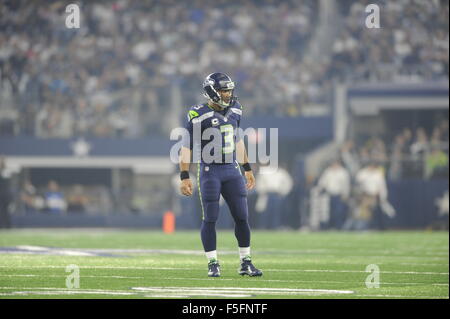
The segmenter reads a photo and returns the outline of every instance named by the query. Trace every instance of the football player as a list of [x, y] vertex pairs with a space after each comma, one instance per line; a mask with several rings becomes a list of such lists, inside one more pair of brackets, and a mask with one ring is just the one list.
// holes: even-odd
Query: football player
[[[203, 84], [204, 94], [208, 102], [190, 108], [185, 126], [190, 136], [184, 140], [180, 156], [180, 175], [181, 181], [180, 190], [183, 195], [189, 196], [193, 195], [193, 188], [189, 173], [191, 158], [196, 149], [201, 154], [197, 172], [199, 197], [202, 211], [201, 239], [208, 262], [208, 277], [220, 277], [220, 267], [217, 256], [216, 245], [216, 223], [219, 213], [219, 200], [222, 195], [230, 209], [235, 225], [235, 235], [239, 246], [240, 266], [238, 271], [240, 275], [261, 276], [262, 272], [252, 264], [250, 249], [250, 229], [248, 221], [247, 191], [255, 188], [255, 179], [248, 160], [244, 142], [238, 131], [242, 114], [242, 107], [233, 93], [235, 85], [229, 76], [223, 73], [213, 73], [207, 76]], [[243, 165], [245, 177], [245, 181], [238, 163]]]

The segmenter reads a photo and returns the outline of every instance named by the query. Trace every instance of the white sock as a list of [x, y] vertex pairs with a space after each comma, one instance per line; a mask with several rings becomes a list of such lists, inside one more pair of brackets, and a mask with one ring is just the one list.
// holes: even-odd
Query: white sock
[[241, 260], [245, 258], [246, 257], [250, 256], [250, 247], [239, 247], [239, 255]]
[[215, 250], [207, 252], [205, 252], [205, 253], [208, 260], [209, 261], [213, 259], [217, 260], [217, 251]]

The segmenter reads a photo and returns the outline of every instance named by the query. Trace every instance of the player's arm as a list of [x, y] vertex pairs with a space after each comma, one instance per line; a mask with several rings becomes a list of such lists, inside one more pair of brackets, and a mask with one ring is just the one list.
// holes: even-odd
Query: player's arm
[[181, 148], [180, 157], [180, 161], [179, 165], [180, 169], [180, 180], [181, 178], [180, 189], [181, 193], [186, 196], [191, 196], [193, 193], [193, 187], [192, 182], [189, 176], [189, 170], [191, 159], [191, 151], [189, 148], [182, 146]]
[[249, 163], [244, 141], [245, 140], [241, 139], [240, 140], [236, 142], [236, 156], [239, 163], [243, 166], [245, 173], [244, 172], [247, 182], [247, 189], [250, 190], [254, 188], [256, 183], [255, 178], [252, 171]]

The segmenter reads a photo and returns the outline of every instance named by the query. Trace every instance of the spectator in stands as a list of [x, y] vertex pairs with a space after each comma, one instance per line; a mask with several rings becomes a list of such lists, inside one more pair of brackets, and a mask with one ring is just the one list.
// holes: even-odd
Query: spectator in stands
[[370, 161], [374, 161], [380, 163], [385, 163], [387, 160], [387, 156], [385, 144], [381, 138], [377, 136], [374, 136], [367, 141], [365, 145], [366, 149], [368, 150], [369, 158]]
[[441, 150], [439, 146], [433, 146], [431, 153], [426, 155], [425, 164], [425, 168], [424, 177], [427, 179], [435, 177], [448, 177], [448, 173], [449, 161], [447, 154]]
[[424, 128], [420, 126], [416, 131], [415, 138], [411, 145], [410, 150], [411, 157], [412, 163], [412, 169], [416, 176], [423, 176], [424, 168], [424, 164], [426, 156], [430, 149], [430, 145], [429, 142], [428, 137]]
[[441, 139], [444, 144], [448, 147], [449, 137], [449, 120], [448, 118], [446, 119], [441, 120], [438, 126], [440, 130], [441, 134]]
[[279, 166], [276, 172], [271, 172], [269, 168], [261, 166], [259, 170], [257, 187], [256, 185], [257, 199], [255, 209], [256, 212], [261, 214], [259, 220], [259, 226], [268, 229], [275, 229], [280, 227], [282, 223], [283, 217], [282, 205], [286, 197], [290, 192], [293, 186], [293, 182], [292, 178], [285, 168]]
[[405, 138], [403, 134], [398, 134], [395, 138], [392, 147], [391, 155], [390, 160], [389, 171], [388, 175], [390, 180], [398, 180], [402, 177], [403, 167], [404, 156], [405, 142]]
[[409, 154], [410, 147], [412, 143], [412, 136], [413, 138], [412, 130], [409, 128], [407, 127], [402, 130], [402, 134], [401, 132], [405, 144], [404, 149], [405, 147], [404, 152], [408, 152]]
[[432, 134], [430, 140], [430, 147], [431, 149], [435, 148], [443, 150], [448, 148], [448, 143], [444, 142], [444, 139], [443, 132], [445, 132], [445, 126], [441, 127], [442, 126], [435, 126], [432, 131]]
[[[387, 202], [387, 198], [388, 192], [383, 168], [374, 162], [372, 162], [360, 170], [356, 176], [355, 192], [357, 197], [358, 204], [351, 217], [346, 222], [343, 229], [350, 230], [368, 230], [376, 214], [376, 210], [379, 209], [379, 204]], [[383, 229], [383, 224], [380, 218], [378, 227]]]
[[350, 175], [346, 169], [341, 164], [340, 160], [335, 160], [324, 171], [319, 179], [318, 184], [319, 189], [325, 191], [329, 196], [329, 211], [330, 216], [329, 223], [327, 228], [334, 229], [340, 229], [342, 228], [347, 216], [347, 207], [346, 203], [349, 198], [351, 184]]
[[343, 145], [340, 150], [340, 157], [341, 157], [346, 169], [347, 169], [351, 176], [354, 177], [359, 170], [360, 168], [360, 164], [357, 152], [355, 149], [355, 143], [351, 140], [347, 140]]
[[37, 190], [28, 178], [24, 183], [20, 192], [20, 203], [24, 212], [27, 214], [32, 213], [36, 213], [44, 207], [44, 203], [42, 198], [39, 195], [38, 197]]
[[80, 214], [81, 213], [85, 213], [87, 207], [89, 203], [89, 200], [85, 193], [84, 189], [82, 185], [74, 185], [72, 188], [71, 192], [69, 193], [67, 201], [68, 205], [67, 211], [70, 213]]
[[0, 155], [0, 228], [10, 228], [11, 224], [9, 212], [9, 205], [11, 201], [11, 194], [9, 182], [9, 176], [6, 170], [6, 165], [4, 157]]
[[66, 211], [67, 207], [67, 203], [62, 192], [60, 190], [59, 186], [57, 182], [51, 179], [48, 184], [48, 189], [44, 196], [45, 204], [45, 211], [51, 214], [58, 214], [56, 215], [62, 214]]
[[415, 159], [423, 158], [425, 155], [429, 150], [429, 143], [427, 135], [425, 129], [421, 127], [417, 129], [415, 139], [411, 146], [411, 153]]

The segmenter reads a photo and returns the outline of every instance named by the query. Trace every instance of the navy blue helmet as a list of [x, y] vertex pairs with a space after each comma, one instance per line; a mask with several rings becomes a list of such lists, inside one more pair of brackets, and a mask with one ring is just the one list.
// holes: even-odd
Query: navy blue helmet
[[[206, 98], [210, 99], [215, 103], [221, 107], [225, 108], [233, 104], [236, 98], [234, 95], [234, 91], [235, 85], [229, 76], [223, 73], [212, 73], [207, 76], [203, 84], [203, 88], [205, 92], [204, 95]], [[220, 90], [231, 90], [232, 92], [231, 97], [228, 103], [221, 99], [221, 97], [218, 92]]]

